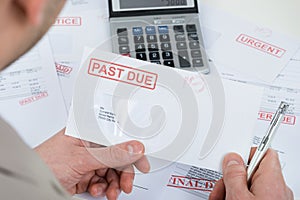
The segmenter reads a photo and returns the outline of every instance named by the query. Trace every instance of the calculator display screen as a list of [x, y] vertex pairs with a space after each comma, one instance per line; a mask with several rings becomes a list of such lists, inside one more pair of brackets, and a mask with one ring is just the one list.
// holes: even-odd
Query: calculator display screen
[[118, 12], [119, 11], [127, 11], [146, 10], [167, 9], [182, 8], [191, 8], [195, 7], [194, 0], [112, 0], [113, 10], [114, 11]]

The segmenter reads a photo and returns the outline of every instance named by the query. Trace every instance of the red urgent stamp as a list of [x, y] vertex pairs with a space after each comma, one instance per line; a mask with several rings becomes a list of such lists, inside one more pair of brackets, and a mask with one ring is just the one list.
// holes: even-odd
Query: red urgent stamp
[[158, 74], [135, 68], [128, 66], [118, 64], [106, 61], [93, 58], [92, 57], [89, 64], [88, 73], [88, 74], [99, 77], [112, 80], [129, 84], [153, 90], [155, 89], [158, 77]]
[[284, 49], [268, 43], [255, 38], [247, 35], [245, 34], [241, 34], [237, 37], [236, 41], [240, 43], [253, 48], [261, 51], [276, 57], [280, 58], [285, 54], [286, 50]]
[[82, 24], [82, 18], [80, 17], [58, 17], [53, 25], [56, 26], [81, 26]]
[[71, 67], [57, 63], [55, 63], [56, 67], [56, 71], [61, 74], [70, 74], [71, 73], [73, 69]]
[[21, 100], [20, 99], [19, 103], [21, 106], [29, 104], [39, 100], [47, 97], [48, 95], [48, 93], [46, 92], [42, 92], [38, 94]]
[[172, 175], [169, 180], [168, 184], [166, 185], [169, 187], [181, 188], [191, 190], [197, 190], [210, 192], [212, 191], [214, 187], [216, 182], [215, 180], [211, 180], [196, 178], [182, 176]]
[[[258, 119], [260, 120], [271, 121], [275, 113], [270, 112], [260, 111], [258, 114]], [[296, 121], [296, 116], [286, 115], [285, 115], [282, 121], [283, 124], [295, 125]]]

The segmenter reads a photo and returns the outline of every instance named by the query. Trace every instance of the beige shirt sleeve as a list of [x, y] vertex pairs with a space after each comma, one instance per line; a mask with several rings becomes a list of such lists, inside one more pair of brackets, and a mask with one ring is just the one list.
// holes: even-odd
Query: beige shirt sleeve
[[61, 200], [72, 199], [64, 190], [48, 168], [33, 150], [26, 146], [14, 130], [5, 122], [0, 118], [0, 183], [0, 199], [20, 200], [21, 199], [38, 199]]

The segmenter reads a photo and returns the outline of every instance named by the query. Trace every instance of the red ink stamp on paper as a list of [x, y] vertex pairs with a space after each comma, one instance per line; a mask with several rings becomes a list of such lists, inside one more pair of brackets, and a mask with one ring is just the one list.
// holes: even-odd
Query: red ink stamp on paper
[[251, 47], [266, 53], [276, 57], [280, 58], [285, 54], [286, 50], [284, 49], [268, 43], [257, 39], [253, 37], [244, 34], [240, 34], [236, 40], [236, 41], [247, 46]]
[[187, 87], [185, 86], [188, 85], [195, 89], [196, 94], [197, 93], [200, 93], [204, 91], [206, 87], [205, 86], [205, 82], [202, 76], [203, 75], [197, 74], [193, 75], [191, 75], [184, 77], [184, 83], [183, 87]]
[[153, 73], [131, 67], [118, 64], [101, 60], [93, 58], [90, 61], [90, 62], [88, 70], [88, 74], [95, 76], [129, 84], [137, 86], [144, 88], [153, 90], [155, 89], [158, 77], [158, 74]]
[[56, 26], [81, 26], [82, 24], [82, 18], [80, 17], [58, 17], [53, 25]]
[[73, 69], [71, 67], [64, 65], [56, 63], [55, 62], [56, 68], [57, 73], [62, 74], [66, 74], [64, 75], [70, 74]]
[[[260, 120], [271, 121], [274, 115], [274, 113], [270, 112], [260, 111], [258, 114], [258, 119]], [[285, 115], [282, 121], [283, 124], [294, 125], [295, 125], [296, 121], [296, 116], [286, 115]]]
[[170, 187], [180, 188], [192, 190], [198, 190], [210, 192], [212, 191], [214, 187], [216, 182], [215, 180], [211, 180], [195, 178], [182, 176], [172, 175], [170, 178], [168, 183], [167, 186]]
[[42, 92], [38, 94], [21, 100], [20, 99], [19, 103], [22, 107], [23, 106], [34, 102], [47, 97], [48, 95], [48, 93], [46, 92]]

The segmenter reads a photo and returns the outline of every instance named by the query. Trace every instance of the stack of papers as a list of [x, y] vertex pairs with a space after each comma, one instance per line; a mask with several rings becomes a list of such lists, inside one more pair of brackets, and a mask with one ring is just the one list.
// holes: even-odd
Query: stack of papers
[[[205, 36], [209, 44], [209, 55], [215, 63], [222, 77], [228, 79], [264, 87], [264, 93], [261, 101], [260, 110], [257, 115], [257, 120], [254, 132], [253, 142], [253, 146], [258, 146], [267, 129], [276, 109], [282, 100], [290, 104], [289, 110], [284, 119], [283, 123], [278, 130], [271, 146], [278, 152], [282, 167], [285, 179], [289, 187], [293, 190], [295, 197], [300, 197], [300, 185], [298, 179], [295, 175], [296, 171], [300, 166], [295, 150], [299, 146], [298, 142], [300, 138], [298, 134], [300, 126], [299, 118], [300, 116], [300, 72], [299, 68], [300, 62], [300, 41], [277, 32], [260, 24], [255, 24], [248, 22], [230, 14], [208, 6], [204, 6], [201, 18], [207, 30]], [[278, 52], [282, 51], [281, 56], [254, 47], [255, 45], [264, 45], [264, 48], [278, 48]], [[248, 43], [249, 44], [241, 43], [242, 36]], [[250, 40], [254, 41], [250, 45]], [[247, 41], [245, 35], [247, 35]]]
[[[228, 151], [238, 151], [246, 161], [250, 145], [258, 145], [279, 102], [283, 100], [291, 105], [289, 110], [272, 143], [273, 148], [278, 151], [285, 179], [294, 192], [295, 197], [300, 197], [300, 184], [295, 174], [300, 166], [296, 153], [299, 139], [300, 95], [300, 69], [300, 42], [260, 24], [250, 22], [215, 8], [200, 4], [200, 19], [203, 26], [205, 44], [209, 56], [216, 68], [215, 72], [220, 75], [219, 79], [223, 88], [221, 97], [214, 94], [215, 89], [204, 84], [204, 79], [189, 72], [176, 71], [182, 78], [182, 88], [190, 88], [198, 109], [196, 133], [183, 149], [184, 154], [173, 160], [166, 155], [157, 153], [160, 146], [168, 146], [177, 139], [169, 136], [171, 141], [159, 140], [163, 143], [148, 142], [143, 138], [154, 170], [148, 175], [137, 174], [133, 193], [129, 195], [121, 194], [120, 199], [157, 199], [207, 199], [217, 179], [221, 178], [220, 167], [222, 156]], [[76, 136], [78, 129], [74, 114], [75, 104], [71, 107], [73, 94], [76, 94], [76, 79], [82, 67], [89, 67], [82, 64], [90, 54], [83, 55], [86, 47], [110, 52], [108, 10], [107, 2], [94, 0], [67, 1], [65, 7], [48, 33], [33, 49], [0, 74], [0, 115], [16, 129], [24, 141], [31, 147], [35, 147], [67, 125], [69, 115], [68, 134]], [[172, 100], [172, 94], [158, 86], [150, 85], [145, 85], [153, 89], [139, 90], [129, 106], [129, 115], [134, 122], [145, 127], [151, 125], [150, 108], [155, 104], [166, 106], [165, 127], [169, 132], [179, 129], [178, 124], [171, 126], [172, 122], [182, 122], [183, 118], [175, 114], [185, 114], [177, 100]], [[104, 120], [95, 121], [95, 129], [89, 129], [91, 124], [79, 127], [87, 135], [80, 135], [86, 139], [108, 145], [131, 139], [125, 133], [116, 128], [114, 123]], [[98, 110], [90, 110], [91, 117], [105, 115], [109, 113], [115, 114], [112, 104], [113, 90], [118, 84], [106, 80], [97, 94], [89, 93], [91, 107], [99, 96]], [[99, 130], [99, 124], [106, 130], [113, 130], [118, 137], [104, 138], [95, 137], [89, 130]], [[142, 62], [127, 58], [120, 58], [120, 64], [127, 66], [138, 65]], [[96, 58], [109, 61], [114, 54], [99, 53]], [[83, 194], [76, 197], [87, 199], [94, 199], [87, 194]], [[149, 95], [149, 100], [141, 101], [141, 96]], [[119, 102], [123, 101], [125, 96], [118, 96]], [[224, 109], [218, 117], [219, 108]], [[211, 127], [216, 127], [213, 136]], [[100, 103], [106, 106], [100, 109]], [[94, 80], [100, 80], [94, 75]], [[95, 81], [93, 87], [98, 87]], [[159, 95], [153, 99], [153, 94]]]
[[[106, 1], [89, 0], [77, 1], [71, 0], [73, 1], [67, 1], [65, 6], [55, 23], [48, 33], [51, 43], [53, 51], [53, 55], [56, 65], [57, 70], [63, 93], [64, 100], [68, 110], [71, 105], [73, 91], [73, 87], [77, 73], [79, 69], [82, 56], [85, 47], [92, 47], [94, 48], [100, 45], [104, 46], [104, 43], [109, 40], [108, 6], [108, 2]], [[111, 48], [110, 43], [104, 47], [108, 52]]]

